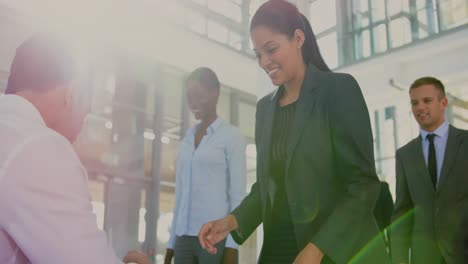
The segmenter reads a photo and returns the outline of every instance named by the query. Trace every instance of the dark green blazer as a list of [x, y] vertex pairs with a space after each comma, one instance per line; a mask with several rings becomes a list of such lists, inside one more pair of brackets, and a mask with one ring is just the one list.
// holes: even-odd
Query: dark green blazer
[[374, 215], [376, 219], [380, 231], [382, 231], [390, 225], [392, 216], [394, 203], [392, 197], [389, 186], [387, 182], [381, 182], [381, 187], [379, 196], [377, 200], [377, 203], [374, 210]]
[[[321, 71], [309, 64], [302, 86], [288, 142], [286, 169], [286, 183], [285, 187], [298, 246], [301, 250], [310, 242], [314, 243], [332, 260], [337, 263], [346, 263], [354, 259], [358, 263], [386, 263], [386, 260], [376, 260], [385, 255], [385, 246], [383, 240], [378, 235], [378, 228], [372, 213], [380, 190], [380, 184], [375, 171], [373, 149], [373, 140], [367, 107], [358, 84], [351, 75]], [[257, 170], [257, 180], [250, 193], [233, 212], [239, 224], [239, 229], [231, 233], [236, 242], [243, 243], [262, 222], [267, 221], [265, 211], [268, 198], [272, 201], [275, 193], [275, 187], [269, 173], [270, 152], [274, 115], [279, 99], [277, 90], [259, 101], [257, 105], [256, 122]]]
[[464, 221], [463, 219], [458, 245], [458, 249], [460, 253], [461, 263], [468, 263], [468, 207], [466, 211], [465, 209], [464, 217]]
[[461, 221], [468, 204], [468, 131], [460, 130], [450, 125], [443, 164], [437, 190], [433, 186], [424, 159], [422, 148], [422, 140], [420, 136], [411, 141], [396, 152], [396, 199], [393, 217], [393, 225], [391, 229], [392, 257], [394, 263], [408, 262], [408, 249], [411, 248], [411, 259], [413, 264], [439, 264], [442, 256], [447, 263], [455, 263], [459, 262], [456, 248], [457, 238], [461, 230]]

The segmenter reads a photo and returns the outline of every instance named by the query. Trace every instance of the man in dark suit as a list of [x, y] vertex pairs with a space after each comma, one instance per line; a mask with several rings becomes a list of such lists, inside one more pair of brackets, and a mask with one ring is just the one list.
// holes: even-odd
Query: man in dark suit
[[414, 81], [409, 90], [413, 114], [420, 127], [420, 135], [398, 150], [396, 154], [396, 199], [391, 234], [393, 263], [400, 263], [425, 264], [456, 263], [461, 262], [456, 243], [461, 224], [461, 220], [468, 204], [468, 131], [458, 129], [448, 124], [444, 117], [445, 110], [448, 104], [444, 87], [441, 81], [432, 77], [424, 77]]

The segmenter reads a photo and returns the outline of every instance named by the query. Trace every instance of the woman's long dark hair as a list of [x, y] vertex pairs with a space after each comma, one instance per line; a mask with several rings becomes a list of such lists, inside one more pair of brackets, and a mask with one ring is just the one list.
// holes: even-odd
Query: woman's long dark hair
[[292, 38], [296, 29], [299, 29], [303, 31], [305, 36], [305, 41], [302, 47], [302, 54], [304, 62], [307, 64], [311, 63], [319, 69], [323, 71], [331, 71], [325, 62], [321, 54], [312, 28], [307, 18], [299, 12], [296, 6], [284, 0], [271, 0], [261, 5], [254, 15], [250, 25], [250, 31], [251, 31], [258, 26], [264, 26], [269, 28], [276, 32], [286, 35], [288, 38]]

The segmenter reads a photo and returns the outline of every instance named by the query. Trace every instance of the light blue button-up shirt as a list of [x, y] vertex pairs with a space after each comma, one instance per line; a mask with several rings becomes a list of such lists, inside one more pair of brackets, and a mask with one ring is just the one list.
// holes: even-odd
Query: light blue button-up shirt
[[[195, 136], [197, 129], [197, 125], [189, 129], [179, 146], [176, 174], [176, 200], [170, 238], [166, 247], [174, 249], [176, 236], [197, 236], [203, 224], [224, 217], [239, 205], [246, 193], [246, 170], [245, 141], [239, 129], [217, 118], [207, 129], [207, 133], [202, 139], [197, 149], [195, 149]], [[237, 248], [238, 246], [229, 234], [226, 243], [226, 247]]]
[[427, 167], [428, 163], [429, 143], [430, 145], [429, 139], [427, 139], [427, 135], [432, 133], [436, 135], [434, 138], [435, 152], [436, 156], [437, 170], [437, 183], [439, 183], [440, 176], [441, 170], [443, 164], [448, 137], [449, 127], [449, 123], [445, 120], [434, 132], [430, 132], [423, 130], [425, 129], [420, 128], [420, 133], [422, 138], [422, 142], [423, 152], [426, 164]]

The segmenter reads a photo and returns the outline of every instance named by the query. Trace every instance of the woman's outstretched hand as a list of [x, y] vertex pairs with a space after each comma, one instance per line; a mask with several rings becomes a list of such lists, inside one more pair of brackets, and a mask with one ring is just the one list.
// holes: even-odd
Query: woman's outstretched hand
[[234, 216], [230, 214], [224, 218], [217, 220], [209, 222], [203, 225], [200, 231], [198, 236], [201, 246], [205, 249], [212, 254], [217, 254], [217, 249], [214, 245], [225, 239], [231, 231], [235, 230], [239, 227], [237, 221]]

